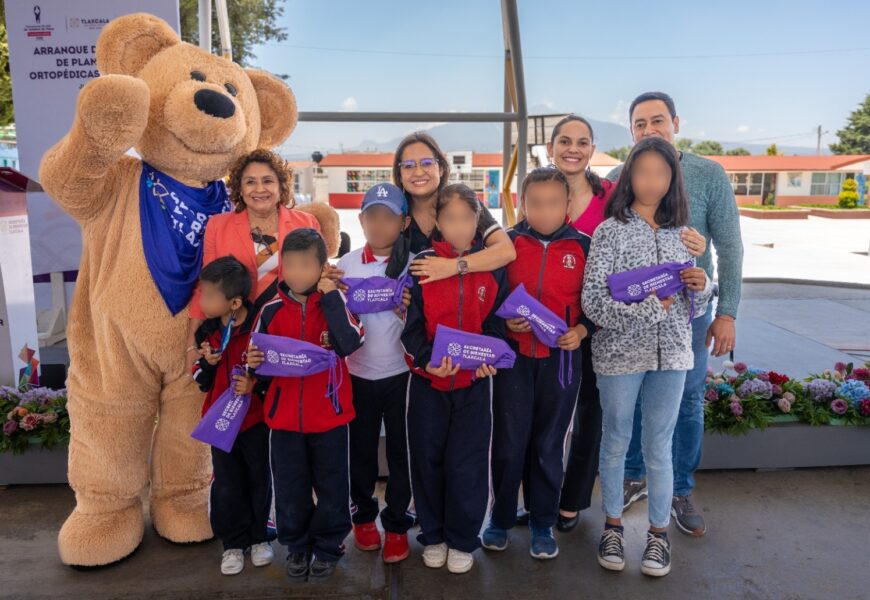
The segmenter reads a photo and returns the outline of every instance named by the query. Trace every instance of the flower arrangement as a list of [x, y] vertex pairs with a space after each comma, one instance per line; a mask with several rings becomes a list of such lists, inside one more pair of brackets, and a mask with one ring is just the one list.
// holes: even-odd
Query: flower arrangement
[[853, 364], [836, 363], [834, 369], [811, 375], [802, 380], [794, 379], [780, 373], [749, 368], [746, 364], [725, 362], [723, 373], [717, 374], [708, 369], [705, 393], [705, 430], [733, 434], [743, 434], [754, 428], [763, 429], [772, 422], [795, 421], [816, 425], [837, 424], [870, 425], [870, 362], [856, 369]]
[[39, 444], [46, 449], [50, 449], [57, 445], [63, 445], [69, 443], [69, 417], [67, 411], [67, 400], [65, 390], [53, 390], [42, 387], [27, 387], [20, 389], [4, 386], [0, 388], [0, 423], [2, 423], [2, 434], [0, 434], [0, 453], [9, 452], [16, 454], [23, 452], [32, 444]]

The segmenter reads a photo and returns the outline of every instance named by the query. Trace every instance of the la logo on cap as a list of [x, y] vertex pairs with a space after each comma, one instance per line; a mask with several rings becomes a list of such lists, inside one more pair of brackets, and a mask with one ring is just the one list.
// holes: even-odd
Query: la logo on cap
[[388, 196], [388, 192], [383, 186], [379, 186], [376, 192], [376, 195], [381, 198], [384, 198]]

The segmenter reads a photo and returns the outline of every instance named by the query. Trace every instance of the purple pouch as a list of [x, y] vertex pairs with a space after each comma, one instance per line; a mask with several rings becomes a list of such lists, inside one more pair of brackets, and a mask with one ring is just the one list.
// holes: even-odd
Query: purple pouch
[[[649, 266], [609, 275], [607, 279], [612, 299], [628, 304], [641, 302], [654, 290], [659, 298], [667, 298], [684, 290], [688, 287], [680, 280], [680, 271], [694, 266], [693, 260], [682, 263], [672, 262]], [[690, 322], [694, 317], [694, 293], [691, 291], [690, 314]]]
[[506, 319], [510, 319], [522, 317], [528, 321], [536, 338], [550, 348], [558, 347], [556, 340], [568, 331], [568, 326], [564, 320], [527, 292], [521, 283], [511, 292], [496, 312], [496, 315]]
[[438, 324], [436, 328], [430, 361], [430, 365], [439, 365], [444, 357], [450, 357], [454, 363], [459, 363], [462, 370], [475, 370], [484, 364], [500, 369], [512, 368], [517, 356], [505, 341], [498, 338], [467, 332]]
[[[568, 331], [568, 324], [542, 303], [527, 292], [521, 282], [509, 295], [495, 314], [506, 319], [523, 317], [529, 322], [532, 332], [539, 341], [551, 348], [558, 348], [557, 340]], [[571, 358], [571, 351], [560, 351], [560, 361], [559, 380], [563, 389], [570, 385], [573, 378], [573, 372]]]
[[337, 414], [342, 412], [337, 393], [342, 383], [340, 379], [342, 371], [338, 367], [339, 359], [334, 351], [298, 339], [261, 333], [252, 333], [250, 342], [263, 352], [265, 360], [255, 371], [258, 376], [301, 377], [329, 370], [328, 388], [327, 393]]
[[[232, 383], [212, 405], [191, 434], [192, 437], [229, 453], [231, 451], [242, 424], [247, 414], [250, 404], [250, 395], [235, 396]], [[243, 375], [245, 370], [237, 366], [233, 368], [232, 375]]]
[[346, 300], [347, 307], [353, 314], [364, 314], [380, 312], [390, 310], [402, 305], [402, 296], [404, 288], [412, 286], [412, 280], [410, 274], [406, 272], [397, 279], [383, 276], [373, 276], [366, 278], [344, 278], [340, 280], [347, 285]]

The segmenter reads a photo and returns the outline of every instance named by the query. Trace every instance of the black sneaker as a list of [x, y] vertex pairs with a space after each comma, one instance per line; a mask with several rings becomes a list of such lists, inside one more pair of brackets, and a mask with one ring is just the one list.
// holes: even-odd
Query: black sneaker
[[623, 535], [622, 531], [616, 528], [609, 528], [604, 531], [601, 537], [598, 549], [598, 561], [599, 565], [608, 570], [617, 571], [622, 571], [625, 567]]
[[329, 561], [315, 557], [311, 563], [309, 571], [309, 581], [322, 581], [330, 578], [335, 572], [337, 565], [337, 561]]
[[647, 497], [648, 493], [646, 482], [645, 480], [635, 481], [637, 480], [624, 479], [624, 503], [623, 512], [627, 511], [635, 502]]
[[646, 575], [656, 577], [661, 577], [666, 575], [671, 571], [670, 544], [668, 538], [664, 535], [658, 535], [651, 532], [647, 532], [647, 543], [643, 556], [641, 566], [641, 572]]
[[684, 496], [674, 496], [672, 500], [672, 506], [671, 513], [678, 530], [682, 533], [693, 536], [698, 537], [704, 536], [706, 532], [706, 525], [704, 517], [695, 510], [691, 494]]
[[304, 581], [309, 573], [310, 555], [307, 553], [290, 553], [287, 558], [286, 569], [287, 576], [293, 581]]
[[561, 511], [557, 518], [556, 529], [561, 532], [566, 533], [570, 532], [575, 529], [579, 522], [579, 512], [572, 517], [567, 517], [561, 514]]

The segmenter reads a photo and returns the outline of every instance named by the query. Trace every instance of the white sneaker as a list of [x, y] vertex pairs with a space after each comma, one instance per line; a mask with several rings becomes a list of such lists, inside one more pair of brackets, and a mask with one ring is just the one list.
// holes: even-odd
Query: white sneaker
[[424, 548], [423, 555], [423, 561], [426, 566], [430, 568], [440, 568], [444, 566], [447, 561], [448, 549], [445, 543], [440, 543], [442, 544], [429, 545]]
[[244, 553], [242, 549], [228, 549], [222, 554], [221, 569], [221, 573], [224, 575], [234, 575], [238, 574], [243, 570], [244, 562]]
[[472, 567], [474, 563], [473, 554], [464, 552], [454, 549], [450, 549], [448, 553], [447, 562], [447, 568], [450, 573], [459, 574], [468, 572]]
[[263, 542], [251, 546], [251, 561], [254, 566], [259, 567], [266, 566], [272, 563], [274, 558], [274, 553], [270, 542]]

